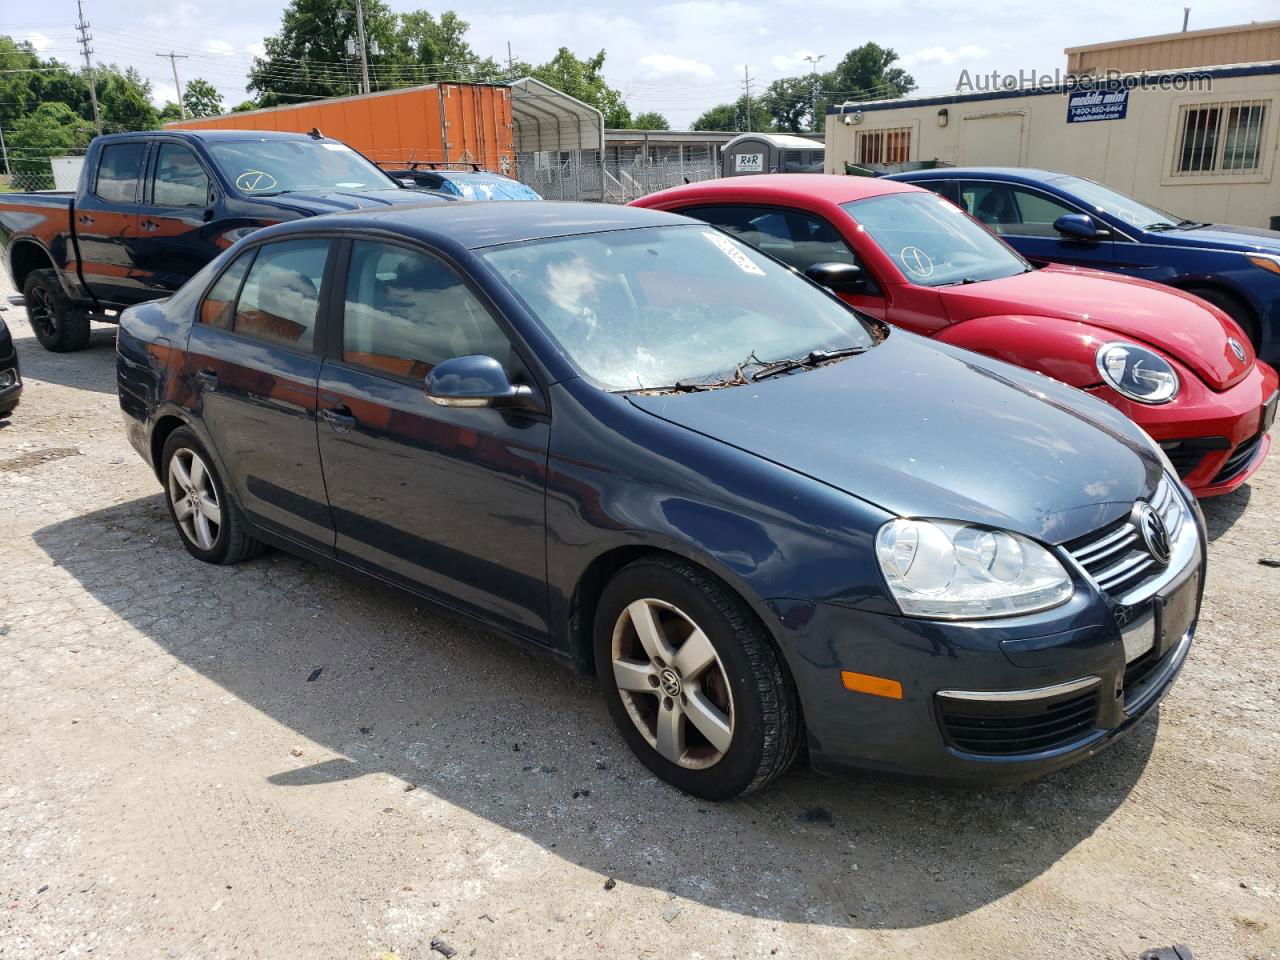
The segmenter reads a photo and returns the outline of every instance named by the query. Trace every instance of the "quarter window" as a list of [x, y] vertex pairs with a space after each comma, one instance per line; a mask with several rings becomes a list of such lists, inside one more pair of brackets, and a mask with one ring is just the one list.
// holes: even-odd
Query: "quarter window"
[[345, 297], [343, 347], [343, 360], [393, 376], [420, 380], [437, 364], [456, 356], [489, 355], [511, 367], [511, 343], [485, 307], [451, 266], [431, 255], [388, 244], [358, 241], [353, 243]]
[[1260, 172], [1268, 102], [1263, 100], [1206, 103], [1181, 106], [1173, 167], [1174, 176], [1253, 174]]
[[193, 153], [187, 147], [165, 142], [159, 147], [153, 189], [153, 201], [156, 205], [205, 207], [208, 201], [210, 183], [207, 175]]
[[95, 191], [98, 197], [109, 202], [136, 203], [138, 185], [145, 151], [145, 144], [141, 142], [125, 142], [103, 146], [97, 173]]
[[237, 332], [309, 351], [313, 344], [320, 289], [330, 243], [323, 239], [298, 239], [264, 245], [260, 248], [244, 282], [236, 307], [233, 328]]

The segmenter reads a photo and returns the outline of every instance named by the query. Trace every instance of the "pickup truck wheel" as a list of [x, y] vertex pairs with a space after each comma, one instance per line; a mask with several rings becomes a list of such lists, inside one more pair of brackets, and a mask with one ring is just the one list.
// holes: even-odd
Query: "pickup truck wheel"
[[84, 311], [74, 305], [62, 290], [56, 272], [50, 268], [32, 271], [24, 282], [23, 293], [28, 319], [39, 342], [47, 349], [54, 352], [68, 352], [82, 349], [89, 343], [90, 323]]

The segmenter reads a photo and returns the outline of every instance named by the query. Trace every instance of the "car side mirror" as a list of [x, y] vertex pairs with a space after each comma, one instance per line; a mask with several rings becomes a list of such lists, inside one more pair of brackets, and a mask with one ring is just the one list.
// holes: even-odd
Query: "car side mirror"
[[424, 387], [427, 398], [436, 405], [451, 407], [536, 407], [534, 391], [529, 386], [512, 384], [503, 366], [493, 357], [478, 355], [449, 358], [436, 366], [426, 375]]
[[1085, 241], [1097, 241], [1110, 236], [1110, 231], [1104, 228], [1100, 228], [1090, 216], [1083, 214], [1064, 214], [1054, 221], [1053, 228], [1066, 238]]
[[842, 262], [823, 262], [812, 265], [805, 270], [805, 276], [835, 293], [854, 293], [863, 291], [867, 285], [867, 274], [859, 265]]

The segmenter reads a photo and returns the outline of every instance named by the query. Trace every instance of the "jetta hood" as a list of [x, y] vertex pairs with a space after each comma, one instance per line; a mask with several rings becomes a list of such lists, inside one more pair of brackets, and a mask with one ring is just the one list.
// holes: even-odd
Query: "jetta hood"
[[[1194, 372], [1212, 389], [1223, 390], [1240, 381], [1252, 369], [1255, 358], [1248, 341], [1224, 313], [1190, 294], [1145, 280], [1068, 267], [1052, 266], [1010, 277], [939, 289], [949, 317], [953, 322], [999, 314], [1042, 316], [1084, 322], [1115, 334], [1117, 339], [1128, 338], [1159, 348]], [[1233, 335], [1241, 343], [1246, 357], [1240, 360], [1227, 342]]]
[[993, 525], [1057, 544], [1088, 533], [1126, 513], [1136, 499], [1150, 495], [1161, 474], [1160, 463], [1138, 428], [1102, 401], [1018, 368], [895, 330], [882, 344], [866, 353], [821, 368], [734, 387], [691, 394], [630, 395], [631, 403], [645, 412], [787, 467], [901, 516], [940, 517]]
[[1212, 224], [1202, 227], [1146, 232], [1151, 242], [1180, 246], [1267, 253], [1280, 256], [1280, 232], [1266, 229], [1222, 224]]
[[389, 188], [380, 190], [354, 191], [292, 192], [273, 197], [257, 198], [279, 208], [305, 216], [312, 216], [370, 208], [378, 208], [396, 205], [427, 205], [454, 202], [439, 196], [435, 196], [408, 189]]

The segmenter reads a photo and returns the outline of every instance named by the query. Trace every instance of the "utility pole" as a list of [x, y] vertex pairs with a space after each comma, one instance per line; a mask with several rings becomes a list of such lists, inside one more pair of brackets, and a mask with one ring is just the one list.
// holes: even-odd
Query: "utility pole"
[[1191, 6], [1184, 6], [1184, 17], [1182, 27], [1182, 32], [1186, 32], [1188, 28], [1189, 16], [1191, 10]]
[[91, 57], [93, 51], [89, 44], [93, 36], [89, 32], [89, 24], [84, 20], [83, 0], [77, 0], [79, 19], [76, 28], [80, 35], [78, 42], [82, 48], [85, 61], [87, 83], [89, 90], [95, 127], [98, 135], [102, 135], [103, 130], [96, 93], [96, 89]]
[[367, 48], [364, 23], [362, 0], [355, 0], [358, 39], [362, 78], [362, 92], [366, 94], [371, 93], [367, 56]]
[[512, 53], [512, 49], [510, 41], [507, 42], [508, 55], [507, 59], [508, 71], [508, 80], [510, 80], [514, 69], [514, 62]]
[[743, 132], [750, 132], [752, 124], [751, 97], [751, 87], [752, 79], [749, 74], [749, 65], [744, 65], [745, 115], [743, 124], [744, 128]]
[[4, 138], [4, 134], [2, 125], [0, 125], [0, 153], [3, 157], [4, 172], [5, 176], [11, 176], [11, 172], [8, 158], [7, 149]]
[[816, 131], [818, 119], [818, 86], [817, 65], [820, 60], [825, 58], [825, 55], [808, 55], [802, 58], [811, 63], [811, 81], [812, 115], [811, 129]]
[[187, 112], [185, 106], [182, 87], [180, 82], [176, 64], [176, 59], [187, 59], [188, 55], [178, 55], [171, 50], [170, 54], [156, 53], [155, 56], [163, 58], [170, 59], [171, 63], [176, 91], [177, 99], [182, 119], [187, 119]]

